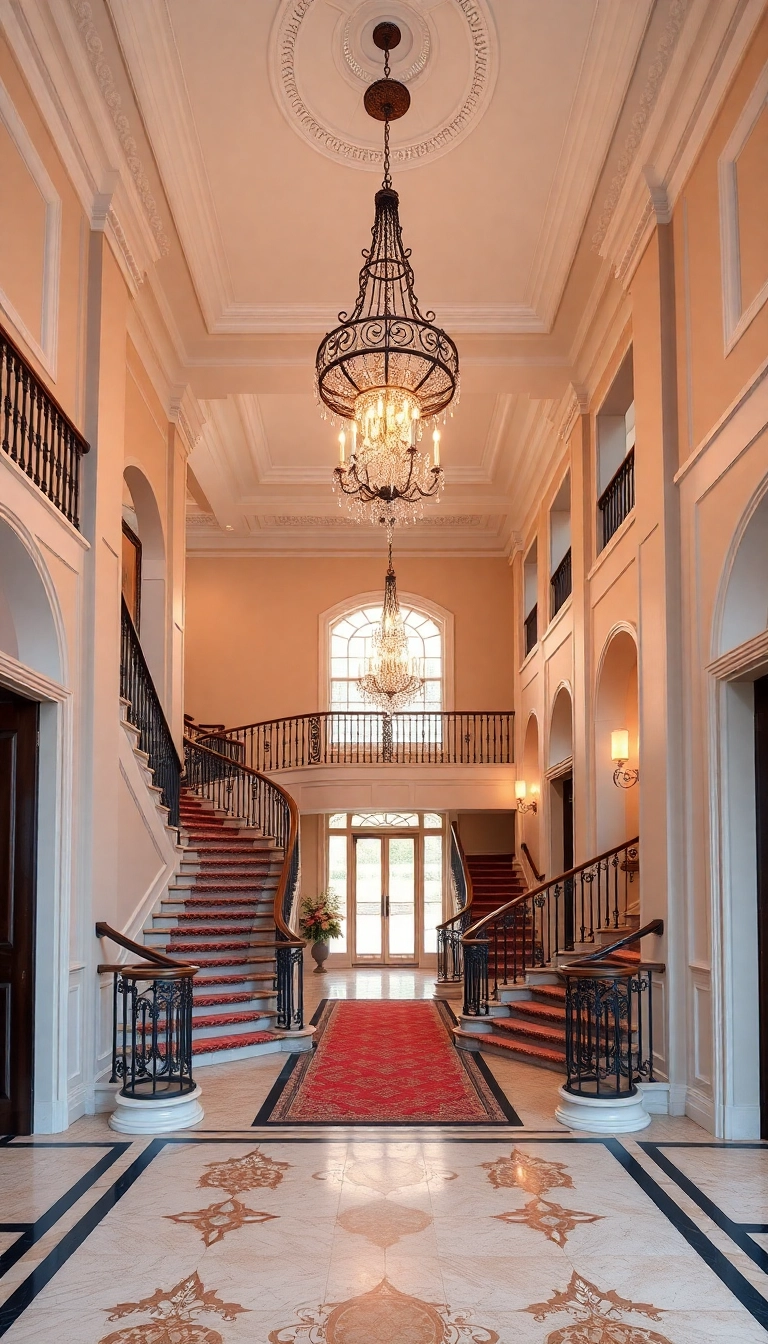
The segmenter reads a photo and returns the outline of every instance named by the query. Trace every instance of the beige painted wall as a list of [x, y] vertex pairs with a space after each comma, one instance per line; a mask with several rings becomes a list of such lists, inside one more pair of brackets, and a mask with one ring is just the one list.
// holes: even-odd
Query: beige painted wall
[[458, 828], [462, 845], [466, 854], [509, 854], [515, 852], [515, 827], [516, 813], [511, 811], [498, 812], [471, 812], [458, 814]]
[[[356, 594], [383, 589], [384, 558], [334, 559], [189, 559], [186, 595], [186, 710], [203, 722], [223, 721], [231, 726], [318, 709], [319, 619], [322, 612]], [[510, 568], [505, 560], [403, 558], [396, 562], [399, 590], [421, 595], [454, 613], [455, 709], [512, 709], [512, 628], [513, 588]]]
[[[764, 16], [673, 214], [676, 280], [677, 338], [679, 344], [678, 385], [680, 428], [679, 446], [680, 460], [684, 462], [741, 391], [768, 351], [768, 304], [764, 305], [728, 355], [724, 354], [718, 178], [718, 160], [768, 59], [768, 15]], [[752, 174], [746, 184], [743, 171], [739, 176], [740, 228], [745, 248], [743, 285], [753, 291], [760, 273], [764, 284], [768, 277], [768, 164], [763, 160], [760, 171]], [[764, 123], [759, 123], [745, 147], [744, 168], [753, 163], [764, 141]]]

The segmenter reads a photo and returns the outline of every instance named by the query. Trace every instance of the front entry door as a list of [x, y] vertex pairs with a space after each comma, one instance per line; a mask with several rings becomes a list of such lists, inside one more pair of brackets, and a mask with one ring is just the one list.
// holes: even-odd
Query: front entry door
[[386, 965], [407, 963], [414, 964], [418, 961], [417, 898], [417, 837], [413, 835], [401, 836], [387, 835], [354, 836], [354, 909], [355, 945], [354, 958], [356, 962]]
[[35, 872], [37, 793], [37, 743], [38, 705], [0, 689], [0, 1133], [30, 1134], [32, 1122], [34, 978]]

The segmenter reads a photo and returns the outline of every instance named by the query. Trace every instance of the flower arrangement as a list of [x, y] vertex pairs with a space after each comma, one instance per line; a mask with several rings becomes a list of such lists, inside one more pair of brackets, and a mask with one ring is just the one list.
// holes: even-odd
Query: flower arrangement
[[328, 889], [315, 896], [305, 896], [301, 903], [299, 925], [301, 933], [313, 942], [324, 942], [341, 937], [342, 931], [340, 920], [341, 909], [338, 898], [332, 890]]

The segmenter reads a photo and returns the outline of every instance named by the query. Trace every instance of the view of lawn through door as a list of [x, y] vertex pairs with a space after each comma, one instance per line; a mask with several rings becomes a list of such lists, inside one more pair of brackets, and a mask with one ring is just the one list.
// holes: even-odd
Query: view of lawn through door
[[344, 937], [333, 944], [333, 953], [351, 953], [354, 964], [418, 964], [421, 954], [436, 953], [436, 925], [441, 921], [443, 905], [443, 821], [438, 814], [386, 813], [378, 814], [337, 814], [329, 819], [328, 848], [329, 885], [343, 904]]

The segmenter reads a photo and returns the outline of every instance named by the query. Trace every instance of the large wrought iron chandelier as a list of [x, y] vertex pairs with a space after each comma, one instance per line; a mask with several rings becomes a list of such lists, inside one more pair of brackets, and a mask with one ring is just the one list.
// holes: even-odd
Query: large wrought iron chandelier
[[[444, 485], [437, 420], [457, 397], [459, 386], [459, 357], [454, 341], [435, 324], [432, 310], [422, 314], [415, 292], [410, 250], [403, 246], [398, 199], [390, 174], [390, 123], [406, 113], [411, 99], [406, 86], [390, 78], [389, 52], [400, 43], [400, 29], [392, 22], [378, 23], [372, 39], [384, 54], [384, 77], [368, 87], [364, 100], [367, 113], [384, 124], [384, 179], [376, 197], [371, 249], [364, 250], [357, 301], [352, 313], [339, 312], [340, 325], [323, 338], [316, 355], [316, 383], [319, 400], [343, 423], [339, 437], [339, 463], [334, 472], [334, 487], [343, 494], [359, 517], [386, 524], [390, 534], [395, 523], [412, 521], [420, 515], [425, 501], [438, 495]], [[433, 421], [431, 457], [419, 449], [426, 422]]]
[[357, 684], [365, 700], [390, 714], [403, 708], [414, 700], [422, 690], [425, 682], [418, 659], [411, 656], [408, 645], [408, 636], [399, 607], [395, 573], [392, 562], [392, 545], [390, 539], [383, 605], [381, 620], [373, 635], [373, 647]]

